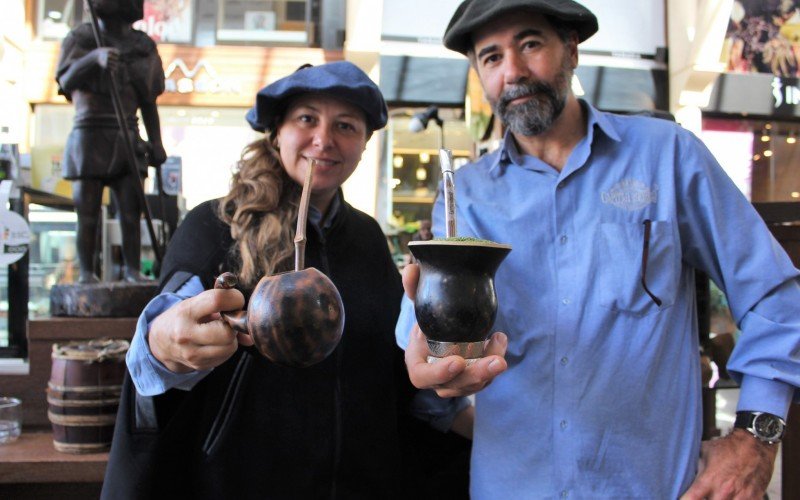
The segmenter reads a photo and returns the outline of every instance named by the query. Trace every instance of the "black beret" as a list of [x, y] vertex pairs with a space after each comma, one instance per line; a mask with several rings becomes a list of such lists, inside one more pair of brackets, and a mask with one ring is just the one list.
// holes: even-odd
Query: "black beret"
[[362, 110], [365, 115], [367, 127], [372, 131], [380, 129], [386, 125], [388, 113], [386, 104], [378, 86], [358, 67], [347, 61], [338, 61], [317, 66], [305, 65], [293, 73], [266, 86], [257, 93], [255, 106], [249, 110], [246, 116], [247, 121], [254, 130], [261, 132], [274, 129], [277, 117], [285, 110], [288, 103], [287, 98], [304, 93], [321, 93], [330, 95], [353, 105]]
[[495, 18], [512, 11], [524, 10], [551, 16], [563, 21], [577, 31], [579, 42], [586, 40], [598, 30], [598, 24], [596, 16], [584, 6], [571, 0], [465, 0], [459, 6], [450, 21], [444, 35], [444, 45], [448, 48], [466, 55], [472, 47], [472, 32]]

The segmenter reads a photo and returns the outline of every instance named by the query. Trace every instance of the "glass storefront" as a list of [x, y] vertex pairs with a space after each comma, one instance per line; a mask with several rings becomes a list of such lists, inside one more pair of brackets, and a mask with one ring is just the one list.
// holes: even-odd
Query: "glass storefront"
[[440, 110], [439, 115], [442, 119], [442, 127], [431, 120], [426, 128], [418, 132], [412, 131], [410, 125], [413, 115], [425, 109], [410, 108], [391, 112], [393, 116], [387, 128], [387, 145], [386, 164], [379, 183], [388, 187], [387, 205], [384, 225], [396, 261], [400, 266], [408, 259], [407, 243], [419, 229], [421, 220], [429, 220], [441, 176], [439, 149], [441, 145], [452, 151], [456, 170], [473, 158], [473, 142], [464, 120], [459, 116], [460, 110]]
[[[305, 0], [217, 0], [210, 25], [206, 22], [196, 22], [195, 0], [144, 0], [144, 18], [134, 23], [134, 28], [144, 31], [156, 42], [164, 43], [191, 44], [196, 39], [210, 39], [225, 43], [253, 42], [267, 44], [283, 44], [307, 46], [313, 44], [316, 32], [312, 2]], [[47, 40], [59, 40], [64, 38], [69, 31], [80, 23], [89, 21], [89, 17], [83, 6], [83, 0], [37, 0], [36, 33], [39, 38]]]
[[777, 202], [800, 202], [800, 172], [796, 167], [800, 159], [800, 146], [798, 142], [800, 123], [792, 121], [720, 118], [704, 118], [701, 137], [731, 178], [748, 198], [754, 203]]
[[275, 42], [305, 44], [309, 42], [312, 29], [310, 22], [310, 3], [305, 0], [228, 0], [219, 3], [217, 38], [220, 41], [249, 42]]

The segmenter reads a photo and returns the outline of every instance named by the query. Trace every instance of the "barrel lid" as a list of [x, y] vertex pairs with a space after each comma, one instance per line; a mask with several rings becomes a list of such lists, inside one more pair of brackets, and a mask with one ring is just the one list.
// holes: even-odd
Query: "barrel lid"
[[65, 359], [89, 361], [103, 361], [107, 359], [123, 359], [131, 343], [126, 340], [101, 338], [87, 341], [75, 341], [62, 344], [53, 344], [52, 349], [52, 359]]

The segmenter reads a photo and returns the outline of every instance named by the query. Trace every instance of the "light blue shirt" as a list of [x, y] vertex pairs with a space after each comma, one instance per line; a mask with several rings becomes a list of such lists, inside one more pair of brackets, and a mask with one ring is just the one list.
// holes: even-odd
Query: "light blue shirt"
[[[676, 498], [688, 488], [696, 474], [702, 425], [701, 382], [693, 268], [704, 270], [727, 295], [733, 316], [743, 332], [726, 367], [741, 384], [740, 409], [767, 411], [784, 417], [800, 379], [800, 275], [760, 218], [701, 142], [692, 134], [665, 120], [610, 115], [582, 103], [588, 114], [587, 134], [572, 152], [560, 173], [537, 158], [521, 154], [509, 134], [499, 150], [459, 169], [455, 174], [458, 234], [507, 243], [514, 247], [495, 276], [499, 307], [495, 330], [508, 333], [507, 370], [477, 395], [470, 491], [474, 499], [515, 498]], [[645, 220], [651, 220], [646, 286], [662, 302], [661, 307], [644, 291], [641, 280]], [[414, 308], [406, 298], [397, 331], [399, 345], [406, 345]], [[433, 210], [434, 235], [444, 236], [443, 196], [439, 196]]]

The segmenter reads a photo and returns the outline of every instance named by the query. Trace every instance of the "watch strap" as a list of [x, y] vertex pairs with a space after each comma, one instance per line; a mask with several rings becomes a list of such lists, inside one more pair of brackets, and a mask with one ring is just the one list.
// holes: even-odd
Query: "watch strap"
[[741, 411], [736, 413], [735, 421], [733, 427], [736, 428], [746, 429], [748, 430], [752, 427], [752, 423], [756, 413], [748, 411]]

